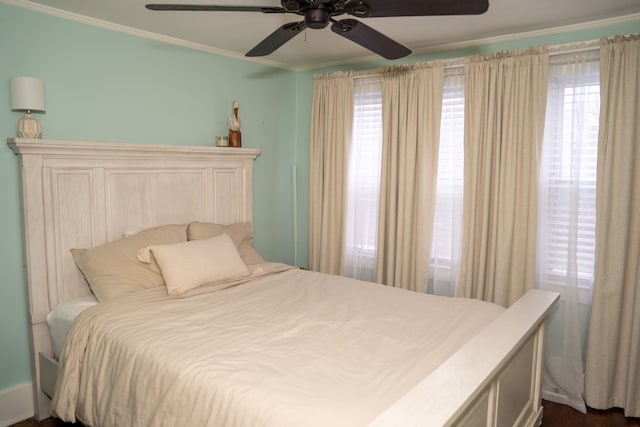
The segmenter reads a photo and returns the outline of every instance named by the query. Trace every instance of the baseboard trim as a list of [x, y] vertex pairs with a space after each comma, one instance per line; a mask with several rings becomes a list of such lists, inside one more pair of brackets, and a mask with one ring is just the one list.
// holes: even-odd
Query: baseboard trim
[[32, 388], [32, 383], [28, 383], [1, 390], [0, 391], [0, 426], [7, 426], [34, 417], [35, 414]]

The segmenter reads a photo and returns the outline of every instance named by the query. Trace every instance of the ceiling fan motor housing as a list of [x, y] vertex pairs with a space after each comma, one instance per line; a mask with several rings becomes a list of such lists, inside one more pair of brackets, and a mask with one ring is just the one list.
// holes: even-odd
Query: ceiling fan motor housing
[[330, 13], [323, 4], [322, 4], [315, 7], [306, 9], [304, 12], [305, 20], [306, 25], [310, 28], [315, 29], [320, 29], [324, 28], [328, 25], [329, 21]]

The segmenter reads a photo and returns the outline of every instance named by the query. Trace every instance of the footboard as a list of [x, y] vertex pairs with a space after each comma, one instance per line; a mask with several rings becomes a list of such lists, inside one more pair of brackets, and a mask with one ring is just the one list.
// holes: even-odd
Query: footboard
[[379, 416], [371, 425], [376, 427], [391, 426], [484, 426], [493, 427], [536, 426], [541, 423], [542, 413], [540, 386], [544, 321], [549, 310], [558, 298], [558, 293], [537, 290], [529, 292], [508, 309], [496, 320], [402, 398]]

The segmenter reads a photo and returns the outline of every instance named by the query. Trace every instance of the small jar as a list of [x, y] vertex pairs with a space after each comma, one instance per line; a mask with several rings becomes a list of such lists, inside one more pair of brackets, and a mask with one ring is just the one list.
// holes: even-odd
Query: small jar
[[229, 141], [227, 136], [218, 136], [216, 140], [216, 146], [221, 147], [226, 147], [229, 145]]

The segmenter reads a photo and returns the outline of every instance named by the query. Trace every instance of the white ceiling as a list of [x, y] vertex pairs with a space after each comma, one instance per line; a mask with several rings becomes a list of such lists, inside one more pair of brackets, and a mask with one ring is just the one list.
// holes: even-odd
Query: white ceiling
[[[270, 6], [280, 6], [279, 0], [40, 0], [0, 0], [9, 3], [80, 21], [155, 38], [170, 37], [172, 42], [234, 57], [241, 57], [265, 37], [285, 23], [300, 21], [302, 17], [292, 14], [264, 14], [257, 12], [165, 12], [147, 10], [144, 6], [148, 3], [165, 3]], [[490, 0], [489, 12], [475, 16], [458, 16], [371, 18], [362, 21], [370, 26], [410, 48], [416, 53], [432, 50], [438, 47], [474, 40], [504, 36], [510, 34], [544, 30], [640, 13], [640, 0]], [[251, 60], [290, 69], [299, 70], [380, 58], [356, 44], [335, 34], [328, 27], [321, 30], [307, 29], [270, 55]]]

